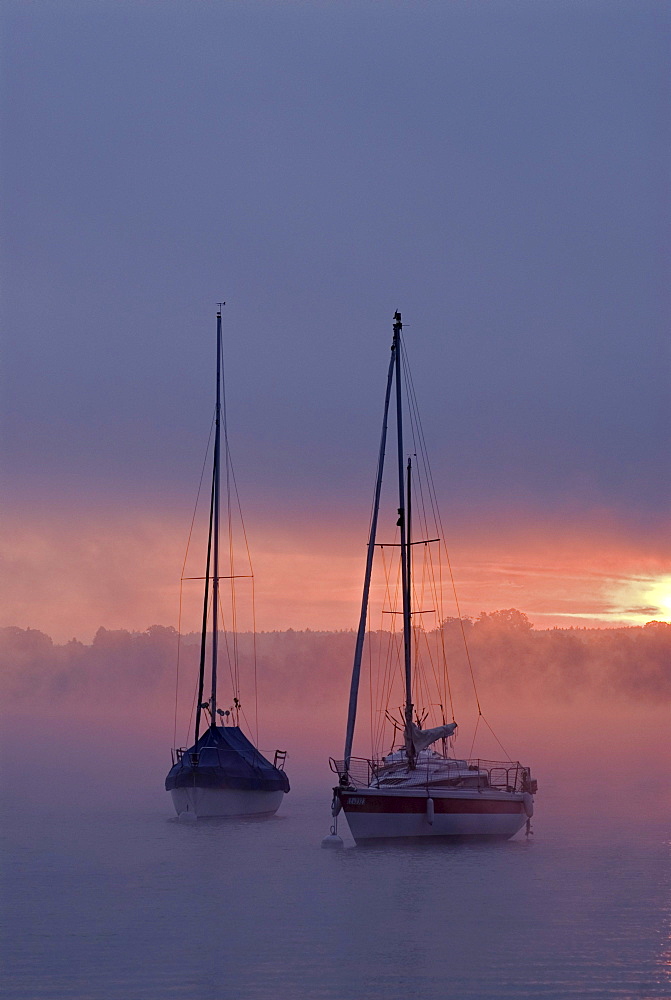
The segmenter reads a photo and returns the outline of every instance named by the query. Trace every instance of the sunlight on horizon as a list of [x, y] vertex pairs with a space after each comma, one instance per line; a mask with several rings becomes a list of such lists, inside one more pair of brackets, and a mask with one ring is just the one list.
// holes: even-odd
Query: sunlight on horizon
[[671, 621], [671, 574], [665, 574], [656, 578], [642, 579], [635, 578], [617, 584], [612, 590], [613, 610], [607, 615], [610, 620], [615, 619], [629, 625], [642, 625], [651, 620]]
[[[103, 521], [52, 515], [33, 521], [29, 529], [20, 517], [6, 519], [2, 554], [9, 570], [5, 575], [2, 625], [39, 629], [60, 643], [75, 637], [89, 642], [99, 627], [142, 631], [154, 624], [178, 626], [179, 588], [184, 539], [183, 525], [171, 516], [151, 517], [137, 513]], [[462, 616], [476, 618], [480, 612], [514, 607], [528, 615], [535, 628], [641, 625], [650, 620], [671, 618], [671, 576], [665, 556], [623, 538], [595, 539], [587, 524], [580, 535], [572, 524], [570, 538], [548, 533], [540, 523], [531, 531], [500, 530], [495, 540], [478, 537], [478, 528], [466, 526], [451, 554]], [[253, 543], [257, 631], [306, 630], [327, 631], [356, 629], [360, 604], [365, 548], [360, 538], [343, 531], [322, 532], [319, 525], [281, 525], [257, 525]], [[189, 581], [183, 591], [182, 632], [198, 630], [202, 611], [201, 585]], [[444, 579], [444, 615], [457, 616], [448, 581]], [[379, 628], [372, 610], [369, 627]], [[199, 576], [198, 567], [184, 575]]]

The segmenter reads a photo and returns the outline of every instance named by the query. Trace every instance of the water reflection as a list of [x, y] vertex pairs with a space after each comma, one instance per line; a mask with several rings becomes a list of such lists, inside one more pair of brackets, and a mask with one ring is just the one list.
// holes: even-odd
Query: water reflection
[[503, 842], [394, 844], [329, 852], [319, 846], [329, 817], [323, 801], [291, 795], [281, 813], [271, 819], [213, 820], [182, 825], [164, 809], [88, 813], [52, 810], [48, 815], [13, 811], [6, 825], [3, 928], [7, 976], [2, 996], [18, 1000], [129, 1000], [192, 1000], [201, 994], [220, 1000], [406, 1000], [408, 994], [432, 1000], [494, 1000], [668, 998], [671, 992], [668, 934], [668, 848], [659, 830], [643, 826], [619, 831], [595, 831], [577, 823], [539, 827], [535, 838]]

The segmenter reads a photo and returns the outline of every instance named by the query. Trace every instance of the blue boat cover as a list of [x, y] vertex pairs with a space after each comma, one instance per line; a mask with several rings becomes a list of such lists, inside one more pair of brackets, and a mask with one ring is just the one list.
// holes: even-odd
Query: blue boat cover
[[165, 781], [166, 790], [183, 787], [201, 787], [244, 790], [273, 791], [281, 790], [287, 793], [290, 788], [288, 778], [284, 771], [273, 766], [247, 738], [239, 727], [210, 727], [199, 739], [195, 745], [183, 751], [180, 758], [170, 770]]

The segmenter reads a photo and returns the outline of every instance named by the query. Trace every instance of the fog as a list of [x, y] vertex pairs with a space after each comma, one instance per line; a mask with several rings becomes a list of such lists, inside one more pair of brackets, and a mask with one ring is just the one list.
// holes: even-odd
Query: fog
[[[409, 989], [430, 1000], [518, 1000], [668, 996], [666, 847], [669, 809], [668, 750], [670, 624], [608, 630], [536, 630], [519, 611], [508, 609], [463, 622], [482, 706], [473, 754], [499, 760], [506, 753], [531, 765], [539, 784], [530, 838], [520, 835], [504, 845], [418, 845], [322, 852], [319, 845], [331, 825], [329, 756], [341, 756], [354, 633], [295, 631], [268, 632], [257, 635], [260, 749], [286, 748], [291, 791], [272, 820], [179, 824], [164, 786], [173, 740], [178, 634], [160, 625], [141, 632], [99, 629], [91, 643], [56, 644], [40, 631], [10, 628], [0, 631], [3, 722], [1, 741], [6, 854], [0, 927], [8, 960], [8, 998], [116, 1000], [208, 996], [224, 1000], [286, 1000], [318, 996], [328, 1000], [399, 1000]], [[444, 623], [459, 732], [454, 751], [468, 756], [478, 718], [460, 644], [461, 623]], [[181, 636], [176, 742], [186, 741], [196, 678], [199, 638]], [[399, 636], [375, 632], [364, 659], [356, 752], [369, 752], [368, 663]], [[252, 636], [241, 634], [241, 693], [246, 730], [254, 735], [256, 722], [249, 673]], [[227, 664], [223, 655], [220, 692], [224, 698]], [[353, 847], [344, 821], [339, 827], [348, 848]]]
[[[539, 781], [536, 825], [578, 816], [583, 823], [664, 819], [669, 809], [668, 711], [671, 700], [671, 623], [651, 622], [642, 628], [535, 630], [522, 612], [510, 609], [463, 621], [482, 710], [479, 720], [464, 655], [460, 622], [454, 618], [444, 623], [443, 634], [451, 669], [455, 716], [460, 725], [454, 752], [469, 757], [476, 723], [477, 733], [472, 755], [495, 759], [509, 756], [531, 765]], [[141, 633], [100, 628], [90, 646], [76, 641], [58, 645], [39, 630], [10, 628], [0, 630], [2, 700], [5, 706], [3, 751], [6, 792], [12, 801], [64, 807], [122, 810], [145, 803], [171, 811], [162, 783], [170, 763], [170, 745], [184, 745], [188, 739], [196, 679], [199, 642], [195, 634], [179, 637], [174, 627], [154, 626]], [[290, 631], [257, 634], [259, 748], [271, 755], [276, 747], [289, 750], [288, 764], [294, 797], [322, 794], [326, 816], [331, 779], [327, 758], [341, 755], [354, 633]], [[252, 680], [252, 635], [240, 635], [242, 726], [255, 737], [256, 711]], [[368, 680], [364, 676], [355, 751], [366, 756], [369, 744]], [[384, 643], [399, 641], [388, 633], [370, 633], [368, 639], [371, 660]], [[227, 663], [224, 653], [221, 688], [225, 700]], [[179, 649], [179, 684], [175, 679]]]

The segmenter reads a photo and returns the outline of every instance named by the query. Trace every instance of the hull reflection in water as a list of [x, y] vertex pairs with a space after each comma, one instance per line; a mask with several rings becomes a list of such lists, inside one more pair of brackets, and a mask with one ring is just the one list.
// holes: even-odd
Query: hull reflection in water
[[184, 787], [171, 790], [173, 803], [177, 814], [181, 816], [185, 813], [190, 813], [196, 818], [210, 818], [214, 817], [235, 818], [248, 816], [267, 817], [274, 815], [282, 802], [284, 791], [240, 791], [232, 789], [216, 789], [192, 787]]

